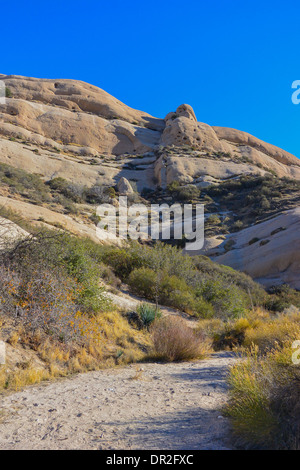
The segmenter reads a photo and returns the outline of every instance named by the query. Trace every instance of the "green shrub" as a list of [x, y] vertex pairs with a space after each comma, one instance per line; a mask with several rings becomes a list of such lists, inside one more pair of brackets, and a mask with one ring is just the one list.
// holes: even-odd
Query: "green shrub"
[[108, 203], [110, 199], [116, 197], [116, 193], [113, 187], [109, 188], [104, 186], [96, 185], [95, 185], [89, 188], [85, 188], [84, 195], [85, 201], [90, 204], [95, 204]]
[[8, 98], [12, 98], [12, 93], [10, 89], [11, 88], [5, 87], [5, 96]]
[[202, 283], [201, 287], [198, 288], [197, 295], [204, 298], [208, 302], [212, 304], [217, 315], [221, 318], [237, 318], [243, 315], [247, 306], [247, 297], [245, 293], [235, 285], [226, 286], [219, 280], [207, 280]]
[[0, 181], [2, 185], [7, 185], [13, 194], [19, 194], [31, 200], [37, 202], [48, 202], [50, 199], [50, 194], [48, 189], [41, 178], [37, 175], [27, 173], [24, 170], [18, 169], [2, 163], [0, 163]]
[[68, 182], [68, 181], [61, 177], [57, 177], [47, 182], [47, 183], [52, 190], [57, 191], [67, 198], [74, 202], [79, 203], [84, 202], [84, 187], [81, 187], [83, 186], [72, 183]]
[[186, 311], [192, 313], [193, 309], [194, 297], [190, 288], [189, 288], [184, 280], [180, 279], [176, 276], [168, 276], [166, 275], [162, 277], [160, 288], [160, 301], [164, 304], [172, 306], [180, 310]]
[[213, 214], [209, 216], [206, 221], [207, 223], [213, 225], [217, 225], [221, 224], [221, 221], [217, 214]]
[[259, 238], [255, 237], [251, 239], [248, 244], [251, 245], [258, 242], [259, 240]]
[[61, 192], [65, 190], [66, 189], [68, 185], [68, 181], [61, 177], [56, 177], [47, 182], [51, 189], [56, 190]]
[[157, 281], [157, 274], [151, 268], [141, 267], [143, 268], [138, 268], [132, 271], [128, 278], [128, 284], [131, 288], [133, 292], [146, 298], [151, 300], [155, 299], [156, 290], [155, 289]]
[[191, 185], [187, 186], [185, 186], [179, 189], [176, 196], [180, 201], [187, 202], [191, 202], [199, 198], [201, 193], [200, 194], [200, 190], [197, 186]]
[[180, 185], [178, 181], [174, 181], [167, 186], [167, 190], [172, 193], [178, 191], [178, 190], [180, 187]]
[[168, 185], [167, 189], [177, 200], [185, 202], [191, 202], [196, 199], [200, 198], [200, 190], [197, 186], [193, 185], [180, 186], [179, 182], [178, 181], [174, 181]]
[[108, 308], [108, 302], [105, 297], [103, 288], [99, 287], [99, 278], [101, 274], [100, 266], [89, 250], [91, 245], [78, 238], [62, 233], [46, 230], [42, 230], [25, 240], [18, 242], [12, 251], [1, 255], [8, 259], [16, 265], [15, 269], [28, 279], [34, 275], [35, 270], [57, 269], [80, 284], [80, 289], [77, 289], [75, 294], [76, 300], [82, 307], [82, 309], [88, 312], [96, 312]]
[[128, 277], [133, 270], [142, 266], [144, 263], [142, 258], [138, 251], [136, 253], [134, 249], [122, 248], [113, 248], [108, 248], [106, 252], [103, 257], [103, 261], [111, 266], [116, 274], [124, 281], [128, 279]]
[[197, 297], [195, 301], [194, 300], [194, 305], [195, 315], [199, 317], [200, 318], [207, 318], [205, 319], [213, 318], [215, 315], [215, 310], [212, 304], [207, 301], [201, 297]]
[[146, 303], [143, 303], [138, 306], [137, 311], [138, 314], [141, 320], [144, 327], [149, 328], [152, 323], [156, 320], [160, 318], [161, 318], [162, 314], [160, 310], [155, 308], [156, 307]]
[[238, 220], [234, 222], [232, 226], [232, 229], [235, 233], [236, 232], [242, 229], [244, 226], [243, 222], [240, 220]]

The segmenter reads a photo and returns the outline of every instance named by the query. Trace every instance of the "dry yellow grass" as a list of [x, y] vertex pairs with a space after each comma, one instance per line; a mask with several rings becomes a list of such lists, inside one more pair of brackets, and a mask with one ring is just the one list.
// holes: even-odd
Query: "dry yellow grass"
[[291, 344], [295, 340], [300, 339], [300, 313], [286, 314], [272, 314], [261, 308], [256, 308], [252, 311], [247, 313], [247, 315], [234, 321], [225, 322], [221, 320], [217, 319], [200, 320], [197, 329], [211, 338], [214, 346], [218, 350], [223, 349], [244, 348], [248, 349], [255, 345], [259, 348], [259, 352], [263, 354], [275, 348], [284, 344], [289, 340]]
[[264, 353], [273, 349], [278, 346], [282, 347], [286, 342], [290, 342], [290, 344], [295, 340], [300, 339], [300, 316], [298, 315], [289, 316], [282, 314], [275, 317], [262, 320], [256, 320], [256, 322], [249, 325], [245, 332], [244, 346], [249, 348], [252, 344], [256, 345], [261, 353]]
[[230, 387], [230, 401], [225, 412], [232, 418], [233, 429], [239, 444], [256, 448], [277, 449], [300, 449], [300, 441], [299, 425], [300, 419], [299, 401], [300, 395], [299, 382], [300, 374], [299, 365], [292, 364], [292, 353], [291, 342], [287, 341], [282, 347], [279, 346], [266, 354], [261, 356], [258, 346], [253, 346], [247, 353], [246, 358], [231, 369], [229, 381]]
[[12, 390], [16, 391], [20, 390], [26, 386], [39, 383], [50, 378], [51, 378], [50, 372], [42, 369], [30, 368], [26, 370], [21, 370], [17, 369], [12, 371], [7, 371], [5, 367], [0, 368], [0, 389]]
[[86, 341], [80, 345], [73, 344], [69, 345], [52, 340], [40, 331], [30, 334], [23, 329], [12, 331], [9, 340], [10, 345], [22, 354], [22, 347], [30, 348], [32, 353], [39, 362], [38, 367], [31, 362], [0, 367], [0, 390], [19, 390], [30, 385], [76, 373], [80, 373], [138, 361], [143, 359], [151, 344], [149, 333], [145, 331], [139, 331], [132, 328], [124, 317], [118, 311], [110, 311], [91, 318], [83, 319], [84, 325], [82, 333], [85, 337]]

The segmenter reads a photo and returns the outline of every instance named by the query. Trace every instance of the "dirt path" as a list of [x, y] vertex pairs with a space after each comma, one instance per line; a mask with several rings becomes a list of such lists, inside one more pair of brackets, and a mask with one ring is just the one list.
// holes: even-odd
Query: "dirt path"
[[228, 434], [229, 425], [226, 419], [220, 416], [220, 409], [227, 399], [226, 375], [229, 367], [236, 359], [231, 353], [216, 353], [209, 359], [192, 363], [131, 365], [120, 369], [106, 370], [84, 374], [57, 382], [28, 388], [24, 391], [0, 398], [0, 416], [4, 417], [0, 426], [0, 449], [141, 449], [166, 450], [229, 449]]

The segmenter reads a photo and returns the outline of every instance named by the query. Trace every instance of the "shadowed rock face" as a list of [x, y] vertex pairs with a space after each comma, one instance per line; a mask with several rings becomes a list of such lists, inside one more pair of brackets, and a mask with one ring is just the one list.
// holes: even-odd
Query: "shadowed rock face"
[[[74, 183], [89, 186], [96, 184], [111, 186], [119, 185], [123, 194], [132, 193], [131, 181], [135, 182], [138, 190], [164, 188], [174, 181], [184, 184], [194, 184], [201, 188], [243, 175], [264, 175], [270, 171], [278, 176], [300, 180], [300, 161], [294, 156], [279, 148], [238, 130], [220, 127], [213, 127], [198, 121], [192, 107], [186, 104], [179, 106], [176, 111], [168, 113], [165, 119], [158, 119], [146, 113], [131, 108], [99, 88], [80, 81], [56, 79], [52, 80], [0, 75], [11, 93], [5, 104], [0, 106], [0, 162], [40, 175], [47, 180], [60, 176]], [[245, 229], [234, 235], [235, 249], [227, 253], [222, 251], [222, 242], [210, 239], [206, 243], [208, 255], [213, 256], [217, 246], [221, 244], [216, 261], [247, 272], [265, 284], [287, 282], [300, 289], [299, 257], [294, 256], [299, 237], [294, 231], [300, 218], [300, 212], [286, 215], [277, 214], [285, 219], [287, 228], [265, 245], [248, 245], [243, 240], [249, 236]], [[75, 226], [71, 219], [61, 216], [61, 222], [79, 233], [85, 232], [84, 224]], [[9, 204], [12, 209], [26, 203], [9, 198]], [[253, 232], [258, 233], [265, 228], [262, 223], [253, 227]], [[31, 206], [24, 213], [36, 212], [43, 209]], [[55, 218], [55, 214], [46, 213], [48, 218]]]

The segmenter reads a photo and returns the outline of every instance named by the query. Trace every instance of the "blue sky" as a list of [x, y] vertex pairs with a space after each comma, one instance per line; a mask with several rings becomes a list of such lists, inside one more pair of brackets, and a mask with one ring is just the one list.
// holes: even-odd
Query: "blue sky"
[[143, 110], [158, 117], [163, 117], [182, 103], [188, 103], [194, 107], [198, 120], [213, 125], [232, 127], [249, 132], [266, 141], [279, 146], [300, 157], [300, 141], [299, 137], [300, 107], [292, 104], [291, 97], [293, 80], [300, 80], [300, 30], [299, 25], [300, 1], [214, 0], [157, 0], [145, 1], [137, 0], [33, 1], [16, 0], [10, 4], [3, 1], [1, 25], [2, 49], [0, 57], [0, 73], [50, 78], [71, 78], [89, 82], [102, 88], [130, 106]]

